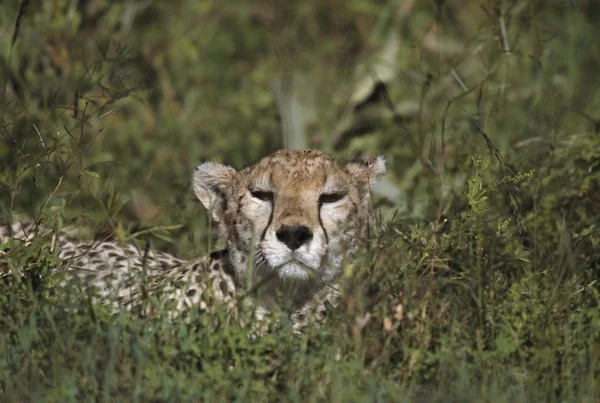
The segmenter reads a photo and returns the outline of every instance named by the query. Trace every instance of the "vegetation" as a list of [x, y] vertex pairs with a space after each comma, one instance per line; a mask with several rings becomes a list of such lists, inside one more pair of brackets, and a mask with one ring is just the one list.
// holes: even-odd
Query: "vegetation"
[[122, 241], [146, 243], [188, 259], [214, 249], [214, 235], [189, 186], [195, 163], [212, 158], [240, 167], [282, 146], [320, 148], [343, 158], [359, 153], [384, 154], [390, 174], [374, 191], [375, 205], [370, 246], [350, 274], [344, 302], [325, 326], [297, 337], [285, 326], [257, 339], [249, 338], [245, 330], [222, 314], [195, 317], [188, 323], [123, 314], [114, 317], [104, 306], [92, 304], [84, 291], [58, 288], [59, 276], [47, 270], [57, 263], [49, 239], [38, 239], [29, 247], [14, 245], [0, 259], [0, 270], [23, 274], [5, 276], [0, 283], [0, 400], [5, 401], [403, 401], [594, 402], [600, 398], [600, 231], [600, 90], [599, 3], [594, 1], [525, 0], [437, 1], [339, 0], [297, 2], [176, 0], [168, 2], [142, 0], [6, 1], [0, 4], [0, 222], [30, 216], [47, 226], [76, 224], [84, 236], [112, 236]]

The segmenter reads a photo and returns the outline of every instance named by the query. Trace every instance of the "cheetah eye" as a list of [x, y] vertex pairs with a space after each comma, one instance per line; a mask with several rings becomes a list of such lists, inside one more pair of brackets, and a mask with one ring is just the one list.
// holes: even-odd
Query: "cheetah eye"
[[334, 203], [342, 199], [345, 195], [344, 193], [325, 193], [320, 196], [319, 200], [319, 204]]
[[253, 197], [262, 201], [273, 201], [274, 197], [274, 196], [273, 192], [267, 191], [250, 191], [250, 192], [252, 196]]

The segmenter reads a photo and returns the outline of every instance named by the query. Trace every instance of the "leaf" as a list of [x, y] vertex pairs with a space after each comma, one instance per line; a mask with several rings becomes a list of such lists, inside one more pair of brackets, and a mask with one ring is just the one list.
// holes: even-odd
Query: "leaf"
[[178, 229], [184, 226], [180, 224], [172, 225], [159, 226], [146, 229], [137, 232], [128, 236], [126, 239], [128, 241], [137, 237], [140, 235], [147, 233], [153, 233], [153, 235], [165, 240], [171, 240], [165, 235], [160, 235], [155, 232], [160, 231], [166, 231]]
[[82, 175], [90, 177], [98, 178], [101, 176], [98, 173], [84, 169], [81, 173]]

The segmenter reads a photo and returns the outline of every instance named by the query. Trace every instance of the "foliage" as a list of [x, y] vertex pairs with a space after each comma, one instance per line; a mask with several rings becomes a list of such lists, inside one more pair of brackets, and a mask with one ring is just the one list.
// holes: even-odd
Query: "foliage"
[[[83, 236], [112, 236], [121, 240], [145, 242], [188, 259], [213, 249], [214, 236], [188, 186], [195, 163], [216, 158], [239, 168], [283, 145], [286, 118], [300, 123], [308, 145], [346, 157], [359, 153], [385, 155], [390, 173], [383, 187], [376, 188], [370, 247], [349, 270], [344, 304], [324, 326], [297, 337], [284, 325], [262, 338], [249, 338], [247, 330], [220, 313], [193, 317], [189, 323], [167, 320], [167, 314], [147, 319], [123, 312], [115, 317], [80, 290], [62, 290], [59, 276], [48, 271], [57, 264], [50, 238], [37, 239], [30, 247], [13, 244], [0, 259], [0, 270], [23, 275], [3, 277], [0, 287], [0, 401], [183, 401], [278, 400], [301, 401], [597, 401], [599, 396], [600, 296], [597, 280], [600, 274], [600, 124], [595, 116], [600, 106], [597, 39], [600, 8], [594, 1], [439, 1], [431, 2], [342, 0], [295, 2], [177, 0], [172, 2], [87, 0], [76, 2], [9, 1], [0, 4], [0, 203], [3, 223], [28, 215], [50, 229], [75, 224]], [[299, 106], [288, 116], [284, 94]]]

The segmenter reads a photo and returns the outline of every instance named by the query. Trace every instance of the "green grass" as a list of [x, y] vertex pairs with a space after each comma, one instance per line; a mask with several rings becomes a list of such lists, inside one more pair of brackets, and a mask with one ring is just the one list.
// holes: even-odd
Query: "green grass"
[[[289, 142], [301, 126], [305, 143], [344, 158], [359, 153], [385, 155], [388, 165], [387, 182], [373, 190], [375, 205], [369, 247], [353, 267], [343, 303], [323, 327], [296, 337], [287, 325], [256, 339], [224, 313], [193, 316], [190, 322], [166, 320], [166, 314], [144, 319], [124, 312], [114, 317], [105, 306], [92, 304], [84, 290], [61, 289], [59, 276], [47, 270], [57, 263], [48, 239], [38, 239], [30, 248], [14, 247], [0, 258], [0, 269], [24, 274], [0, 281], [0, 401], [387, 401], [594, 402], [600, 400], [600, 287], [600, 171], [598, 5], [592, 1], [493, 1], [473, 2], [309, 1], [292, 5], [238, 1], [233, 4], [180, 0], [175, 2], [109, 1], [29, 3], [19, 19], [20, 0], [0, 5], [0, 223], [22, 216], [41, 219], [46, 226], [76, 224], [84, 237], [112, 235], [191, 258], [215, 248], [215, 236], [189, 185], [194, 166], [204, 160], [217, 159], [239, 168]], [[272, 89], [282, 83], [299, 107], [287, 110]], [[367, 97], [372, 73], [386, 85]], [[282, 121], [301, 124], [287, 132]]]

